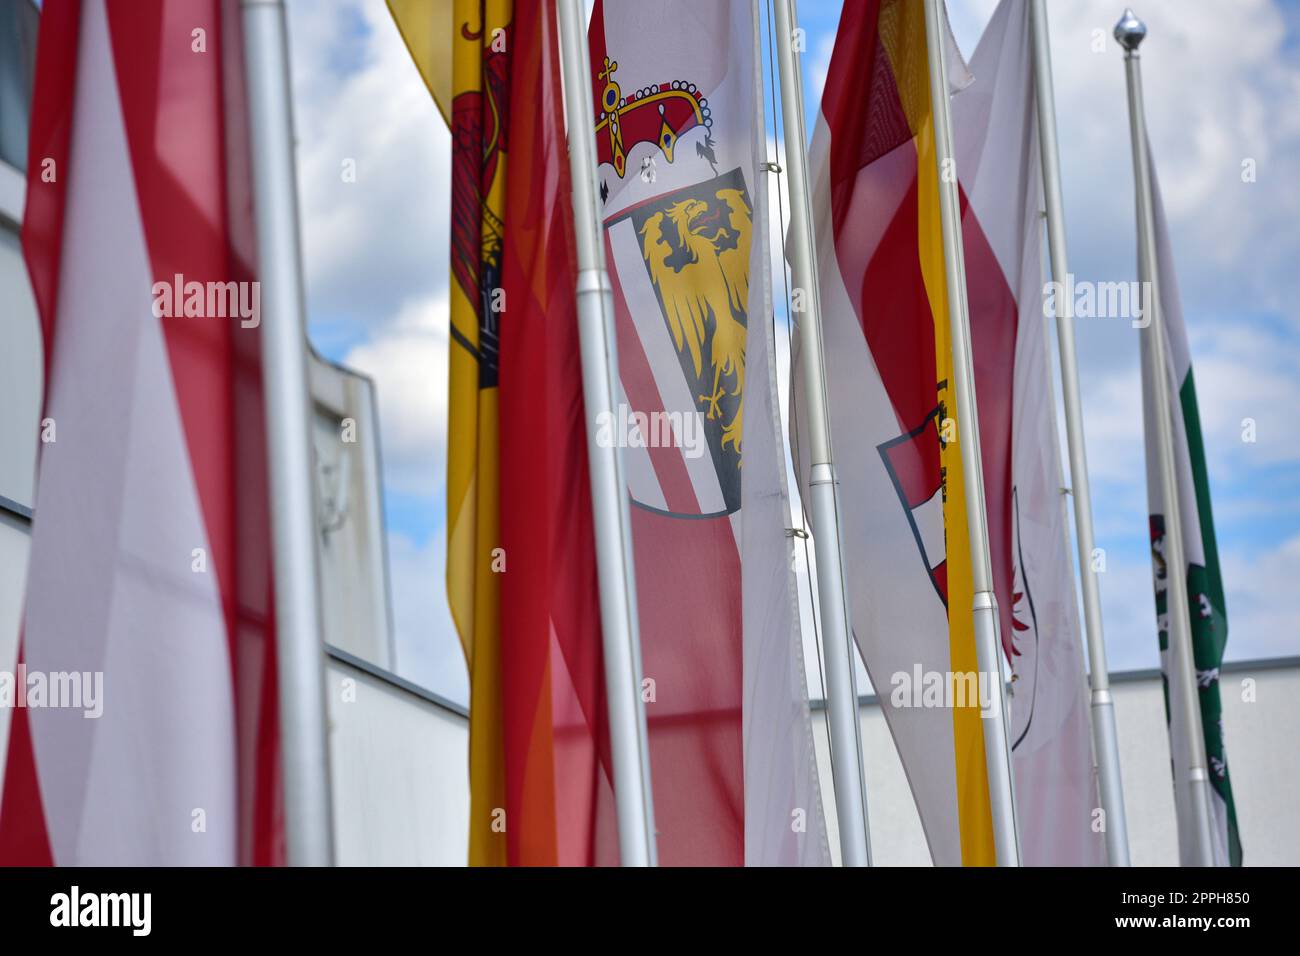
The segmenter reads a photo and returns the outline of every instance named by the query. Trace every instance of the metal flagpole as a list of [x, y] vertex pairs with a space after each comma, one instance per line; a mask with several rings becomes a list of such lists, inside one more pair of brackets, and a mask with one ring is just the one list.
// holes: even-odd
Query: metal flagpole
[[557, 0], [578, 264], [577, 301], [591, 477], [608, 705], [621, 864], [625, 866], [655, 866], [657, 857], [645, 712], [641, 696], [642, 670], [630, 522], [622, 450], [613, 442], [606, 448], [598, 440], [594, 423], [616, 412], [614, 373], [617, 366], [612, 288], [606, 268], [599, 209], [592, 92], [585, 18], [577, 0]]
[[1155, 411], [1158, 481], [1165, 506], [1166, 618], [1172, 681], [1176, 681], [1178, 707], [1170, 711], [1171, 720], [1182, 725], [1185, 737], [1187, 778], [1177, 783], [1187, 788], [1187, 801], [1175, 801], [1178, 808], [1191, 808], [1196, 842], [1194, 857], [1200, 866], [1214, 865], [1211, 820], [1211, 797], [1190, 626], [1186, 574], [1172, 424], [1168, 368], [1161, 302], [1152, 192], [1138, 48], [1146, 34], [1146, 26], [1128, 8], [1115, 28], [1114, 36], [1124, 49], [1134, 168], [1140, 272], [1145, 285], [1149, 323], [1144, 331], [1148, 346], [1144, 354], [1146, 387], [1156, 389], [1152, 403]]
[[1020, 856], [1005, 689], [1001, 663], [998, 610], [993, 587], [970, 334], [963, 245], [949, 100], [949, 88], [943, 39], [945, 23], [939, 0], [925, 0], [925, 21], [939, 189], [958, 428], [964, 478], [974, 594], [973, 607], [975, 640], [981, 680], [992, 682], [997, 712], [984, 715], [984, 744], [997, 863], [1002, 866], [1020, 866]]
[[[1108, 860], [1112, 866], [1130, 866], [1130, 860], [1115, 716], [1109, 681], [1098, 582], [1093, 566], [1094, 536], [1071, 301], [1068, 295], [1058, 294], [1055, 298], [1060, 363], [1080, 575], [1090, 675], [1092, 728], [1098, 771], [1101, 803], [1105, 814], [1105, 830]], [[1067, 253], [1048, 29], [1044, 0], [1032, 0], [1030, 10], [1039, 139], [1052, 278], [1064, 289], [1068, 287]]]
[[242, 0], [242, 24], [248, 101], [259, 278], [263, 288], [262, 367], [265, 397], [274, 559], [276, 644], [288, 862], [292, 865], [330, 865], [334, 859], [317, 547], [315, 480], [310, 432], [311, 415], [307, 381], [305, 314], [301, 274], [285, 13], [282, 0]]
[[816, 255], [812, 237], [812, 219], [807, 167], [807, 149], [798, 51], [794, 43], [796, 19], [793, 0], [774, 0], [777, 28], [777, 50], [791, 213], [789, 250], [795, 292], [802, 290], [803, 308], [799, 323], [804, 400], [809, 422], [811, 468], [809, 493], [810, 519], [814, 540], [827, 681], [827, 705], [842, 862], [844, 866], [871, 866], [868, 818], [862, 757], [854, 656], [843, 563], [843, 543], [839, 520], [838, 481], [833, 461], [824, 362]]

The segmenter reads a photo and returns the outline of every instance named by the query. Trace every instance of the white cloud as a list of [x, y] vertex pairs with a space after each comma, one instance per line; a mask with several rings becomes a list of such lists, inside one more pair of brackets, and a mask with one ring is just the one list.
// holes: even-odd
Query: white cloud
[[463, 704], [468, 701], [468, 685], [465, 661], [448, 609], [445, 582], [445, 537], [436, 534], [421, 546], [407, 536], [390, 530], [388, 541], [397, 655], [396, 671], [408, 679]]
[[[835, 33], [826, 33], [821, 36], [819, 40], [809, 68], [812, 80], [812, 85], [815, 102], [820, 102], [828, 75], [830, 62], [834, 48]], [[811, 126], [811, 116], [809, 120]]]
[[[1239, 322], [1231, 324], [1202, 324], [1191, 337], [1193, 369], [1211, 473], [1218, 467], [1237, 475], [1261, 465], [1300, 464], [1300, 438], [1291, 417], [1300, 405], [1300, 384], [1295, 374], [1300, 365], [1300, 343], [1267, 327], [1252, 327]], [[1243, 421], [1248, 418], [1255, 422], [1255, 442], [1243, 442]]]
[[[1265, 0], [1244, 0], [1230, 5], [1182, 0], [1149, 0], [1140, 10], [1150, 29], [1141, 56], [1148, 122], [1187, 302], [1222, 311], [1280, 309], [1299, 326], [1293, 304], [1300, 285], [1292, 265], [1300, 256], [1300, 234], [1292, 227], [1300, 214], [1300, 191], [1288, 187], [1300, 176], [1300, 114], [1291, 107], [1300, 84], [1300, 62], [1282, 51], [1287, 36], [1278, 6]], [[1110, 33], [1120, 8], [1106, 0], [1050, 5], [1052, 46], [1065, 192], [1075, 271], [1113, 279], [1131, 278], [1135, 268], [1132, 171], [1122, 55]], [[1241, 162], [1249, 157], [1258, 163], [1258, 183], [1242, 183]], [[1094, 30], [1105, 39], [1104, 53], [1093, 52]]]
[[[299, 186], [307, 291], [313, 321], [343, 328], [343, 342], [356, 342], [342, 358], [344, 364], [372, 377], [376, 386], [386, 492], [428, 502], [419, 512], [435, 516], [443, 512], [446, 468], [450, 142], [448, 131], [420, 79], [381, 0], [341, 0], [325, 5], [296, 0], [289, 5]], [[397, 652], [397, 673], [463, 703], [467, 696], [465, 667], [445, 597], [445, 540], [438, 520], [412, 518], [388, 527], [389, 570]], [[355, 163], [355, 182], [344, 181], [344, 161]]]
[[[296, 2], [289, 4], [298, 146], [298, 172], [309, 298], [315, 311], [365, 324], [378, 323], [397, 312], [407, 300], [445, 292], [448, 274], [450, 136], [403, 44], [382, 0], [351, 0], [327, 4]], [[356, 182], [344, 182], [344, 161], [355, 162]]]
[[[1288, 185], [1300, 178], [1300, 115], [1291, 106], [1300, 90], [1300, 63], [1282, 50], [1287, 36], [1275, 2], [1244, 0], [1231, 6], [1184, 0], [1147, 0], [1139, 11], [1151, 30], [1141, 50], [1148, 122], [1167, 212], [1196, 379], [1229, 605], [1231, 658], [1293, 652], [1300, 607], [1274, 569], [1295, 558], [1283, 545], [1247, 560], [1261, 515], [1272, 515], [1282, 528], [1296, 528], [1296, 509], [1269, 499], [1261, 469], [1300, 461], [1300, 443], [1286, 417], [1300, 400], [1293, 370], [1300, 364], [1297, 262], [1300, 257], [1300, 193]], [[1099, 0], [1049, 6], [1071, 269], [1080, 278], [1108, 281], [1133, 279], [1136, 271], [1133, 181], [1122, 54], [1110, 34], [1121, 7]], [[1126, 323], [1099, 320], [1078, 322], [1082, 399], [1098, 541], [1111, 554], [1110, 571], [1101, 578], [1105, 627], [1113, 668], [1151, 667], [1156, 661], [1150, 573], [1145, 557], [1146, 487], [1137, 335]], [[1249, 416], [1257, 421], [1258, 443], [1241, 442], [1241, 421]], [[1249, 157], [1257, 162], [1258, 183], [1242, 183], [1240, 162]], [[1278, 312], [1282, 326], [1259, 324], [1260, 313]], [[1104, 53], [1093, 52], [1094, 31], [1104, 39]]]
[[1098, 576], [1108, 668], [1111, 673], [1160, 667], [1160, 663], [1152, 572], [1145, 540], [1145, 505], [1143, 516], [1134, 529], [1139, 547], [1135, 550], [1107, 548], [1106, 572]]
[[1228, 656], [1237, 660], [1300, 655], [1300, 636], [1295, 625], [1300, 616], [1300, 594], [1294, 586], [1295, 568], [1300, 565], [1300, 535], [1296, 535], [1273, 548], [1254, 553], [1238, 548], [1221, 555], [1221, 567], [1225, 583], [1229, 629]]
[[1142, 396], [1136, 336], [1131, 341], [1131, 358], [1121, 367], [1092, 374], [1081, 384], [1084, 427], [1090, 477], [1095, 481], [1113, 481], [1133, 485], [1141, 482], [1145, 473], [1143, 446]]
[[351, 349], [343, 363], [372, 377], [376, 383], [386, 486], [398, 491], [441, 498], [444, 490], [448, 412], [448, 304], [444, 293], [443, 297], [415, 300], [402, 307], [395, 318], [376, 330], [368, 341]]
[[[289, 6], [298, 146], [298, 172], [309, 300], [314, 319], [346, 324], [357, 344], [343, 358], [344, 363], [373, 377], [377, 387], [386, 485], [397, 492], [441, 497], [444, 479], [447, 413], [449, 134], [408, 54], [382, 0], [347, 0], [323, 6], [296, 0]], [[355, 162], [356, 182], [347, 182], [342, 175], [344, 160]]]
[[[1214, 501], [1221, 532], [1232, 538], [1233, 519], [1278, 511], [1279, 503], [1265, 500], [1266, 489], [1252, 490], [1259, 480], [1259, 468], [1300, 464], [1300, 439], [1290, 421], [1291, 410], [1300, 406], [1300, 385], [1293, 372], [1300, 364], [1300, 343], [1270, 326], [1222, 323], [1191, 328], [1191, 347], [1198, 404], [1212, 489], [1233, 492]], [[1097, 370], [1083, 378], [1082, 391], [1089, 472], [1094, 484], [1094, 508], [1098, 536], [1130, 537], [1141, 533], [1146, 511], [1146, 476], [1139, 362], [1135, 337], [1123, 364]], [[1242, 441], [1243, 419], [1255, 421], [1256, 442]]]
[[[1220, 565], [1225, 586], [1229, 635], [1225, 655], [1228, 660], [1249, 660], [1300, 654], [1300, 641], [1295, 624], [1300, 617], [1300, 595], [1293, 586], [1294, 569], [1300, 561], [1300, 534], [1277, 545], [1254, 553], [1238, 546], [1220, 553]], [[1143, 547], [1108, 551], [1107, 572], [1099, 576], [1108, 663], [1111, 672], [1159, 667], [1159, 658], [1151, 567]]]

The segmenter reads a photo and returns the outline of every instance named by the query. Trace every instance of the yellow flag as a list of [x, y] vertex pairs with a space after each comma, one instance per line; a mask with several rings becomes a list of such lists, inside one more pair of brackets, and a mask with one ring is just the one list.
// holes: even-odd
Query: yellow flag
[[454, 5], [453, 0], [387, 0], [387, 4], [413, 60], [447, 124], [451, 127], [453, 37], [452, 22]]
[[[899, 101], [913, 136], [916, 151], [918, 255], [933, 326], [937, 398], [946, 431], [955, 437], [958, 432], [946, 284], [933, 120], [931, 109], [924, 11], [921, 5], [899, 1], [881, 7], [878, 32], [895, 78]], [[979, 673], [971, 609], [974, 589], [966, 511], [966, 482], [959, 445], [945, 437], [940, 454], [943, 492], [949, 637], [949, 670], [954, 673]], [[967, 701], [952, 708], [955, 778], [961, 854], [963, 865], [992, 865], [996, 863], [981, 712], [977, 702]]]
[[498, 374], [497, 299], [499, 295], [506, 158], [502, 133], [507, 106], [508, 45], [506, 39], [512, 12], [512, 0], [388, 0], [389, 8], [422, 75], [453, 132], [447, 503], [447, 586], [450, 609], [463, 646], [470, 678], [470, 814], [469, 861], [472, 866], [506, 864], [505, 784], [502, 735], [499, 612], [500, 531], [499, 527]]

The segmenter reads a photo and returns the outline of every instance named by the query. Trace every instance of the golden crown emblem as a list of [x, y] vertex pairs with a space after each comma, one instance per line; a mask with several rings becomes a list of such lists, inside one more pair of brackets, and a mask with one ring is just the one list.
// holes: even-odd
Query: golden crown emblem
[[693, 83], [680, 80], [650, 85], [624, 96], [620, 85], [614, 77], [619, 63], [605, 56], [603, 69], [596, 76], [603, 84], [598, 100], [596, 130], [598, 141], [598, 163], [611, 163], [620, 179], [625, 175], [627, 153], [640, 142], [652, 142], [662, 151], [667, 161], [672, 163], [674, 148], [679, 138], [690, 129], [697, 127], [709, 128], [713, 124], [707, 100]]

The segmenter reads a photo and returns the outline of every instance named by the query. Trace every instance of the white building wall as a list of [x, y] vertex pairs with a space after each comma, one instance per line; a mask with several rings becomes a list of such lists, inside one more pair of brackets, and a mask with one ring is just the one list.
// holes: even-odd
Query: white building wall
[[465, 865], [468, 851], [468, 725], [463, 710], [405, 683], [337, 654], [329, 660], [327, 677], [337, 862], [341, 865]]
[[43, 371], [39, 321], [20, 247], [17, 220], [21, 213], [24, 192], [22, 176], [15, 170], [0, 160], [0, 499], [30, 509], [32, 502]]
[[[1290, 659], [1284, 667], [1243, 664], [1229, 665], [1221, 675], [1228, 760], [1246, 866], [1300, 866], [1300, 820], [1294, 808], [1300, 785], [1300, 660]], [[1178, 865], [1169, 750], [1160, 680], [1152, 678], [1135, 683], [1121, 682], [1114, 687], [1132, 857], [1135, 865]]]
[[[1300, 660], [1229, 664], [1221, 676], [1228, 755], [1246, 866], [1300, 865], [1300, 818], [1293, 810], [1300, 783]], [[1160, 679], [1156, 672], [1117, 675], [1112, 678], [1132, 863], [1136, 866], [1177, 866], [1178, 858], [1169, 749]], [[919, 819], [881, 710], [872, 701], [860, 709], [865, 760], [873, 860], [879, 865], [931, 865]], [[833, 854], [839, 856], [824, 711], [814, 712], [814, 733]]]
[[[326, 668], [337, 858], [344, 865], [461, 865], [467, 854], [468, 787], [467, 772], [468, 728], [462, 710], [340, 651], [332, 651]], [[1230, 763], [1247, 866], [1300, 865], [1300, 820], [1293, 807], [1300, 788], [1300, 658], [1278, 666], [1233, 665], [1223, 673], [1223, 688]], [[1140, 867], [1178, 864], [1168, 746], [1159, 677], [1118, 675], [1114, 688], [1132, 859]], [[930, 859], [906, 779], [879, 709], [870, 702], [861, 708], [873, 856], [878, 865], [929, 866]], [[26, 522], [0, 508], [0, 661], [13, 668], [29, 539]], [[823, 711], [814, 712], [814, 733], [833, 856], [839, 856]], [[10, 710], [0, 708], [0, 754], [6, 751]], [[1243, 699], [1243, 689], [1253, 689], [1254, 702]]]
[[313, 443], [318, 489], [318, 555], [320, 563], [322, 614], [326, 642], [384, 669], [394, 669], [393, 633], [387, 576], [387, 555], [380, 472], [380, 443], [375, 388], [370, 379], [320, 358], [314, 351], [309, 354], [309, 379], [313, 402]]
[[[26, 520], [0, 507], [0, 670], [13, 671], [17, 658], [17, 648], [30, 539]], [[0, 785], [3, 780], [9, 728], [12, 712], [10, 708], [0, 707]]]
[[[357, 671], [339, 660], [330, 661], [330, 708], [336, 823], [340, 863], [431, 863], [460, 866], [465, 860], [468, 810], [467, 723], [457, 708], [435, 703], [395, 681]], [[1246, 862], [1250, 866], [1300, 865], [1300, 821], [1292, 807], [1300, 788], [1300, 658], [1279, 662], [1229, 665], [1222, 678], [1230, 763]], [[1133, 863], [1138, 866], [1176, 866], [1178, 860], [1168, 745], [1160, 680], [1155, 673], [1117, 675], [1113, 684]], [[879, 708], [869, 701], [861, 707], [873, 857], [878, 866], [928, 866], [931, 862], [906, 778]], [[838, 839], [823, 714], [814, 711], [814, 733], [833, 856], [838, 857]], [[343, 705], [341, 679], [358, 679], [356, 700]], [[1243, 699], [1243, 690], [1253, 691], [1254, 700]]]
[[[24, 193], [23, 178], [18, 171], [0, 159], [0, 669], [12, 670], [16, 661], [20, 619], [29, 545], [29, 518], [32, 504], [43, 370], [39, 323], [20, 247], [17, 223], [21, 216]], [[6, 754], [10, 716], [9, 708], [0, 708], [0, 755]], [[4, 760], [0, 758], [0, 777], [2, 781]]]

